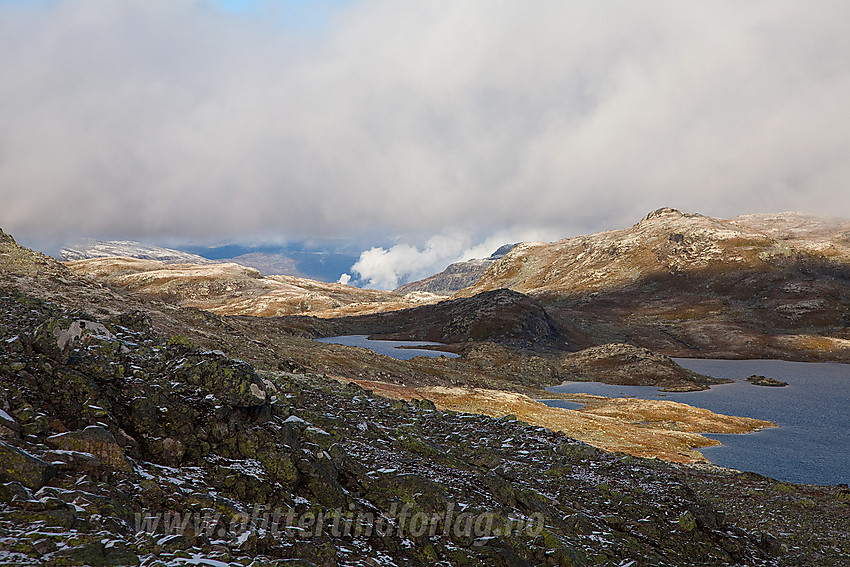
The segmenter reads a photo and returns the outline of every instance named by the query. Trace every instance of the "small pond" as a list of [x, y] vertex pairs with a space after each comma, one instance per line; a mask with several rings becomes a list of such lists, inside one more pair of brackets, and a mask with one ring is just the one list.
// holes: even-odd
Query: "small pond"
[[316, 339], [320, 342], [368, 348], [380, 354], [403, 360], [407, 360], [417, 356], [434, 357], [444, 356], [454, 358], [460, 356], [454, 353], [430, 349], [416, 348], [426, 346], [440, 346], [445, 343], [422, 341], [371, 340], [367, 335], [349, 335]]

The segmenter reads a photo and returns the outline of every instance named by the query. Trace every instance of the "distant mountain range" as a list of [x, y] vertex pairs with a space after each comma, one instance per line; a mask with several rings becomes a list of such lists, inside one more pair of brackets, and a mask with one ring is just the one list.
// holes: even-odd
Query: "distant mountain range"
[[[105, 241], [89, 239], [63, 248], [60, 253], [62, 261], [71, 261], [111, 257], [125, 257], [157, 261], [167, 264], [187, 264], [204, 265], [218, 263], [234, 263], [255, 269], [265, 276], [283, 275], [316, 280], [329, 283], [336, 282], [341, 274], [348, 271], [357, 260], [357, 256], [323, 248], [309, 248], [297, 243], [280, 246], [251, 246], [229, 245], [217, 247], [205, 247], [187, 246], [185, 251], [133, 241]], [[438, 295], [448, 296], [476, 282], [490, 264], [504, 256], [516, 244], [505, 244], [487, 258], [475, 259], [451, 264], [443, 271], [418, 281], [410, 282], [394, 290], [402, 295], [414, 292], [425, 292]]]
[[321, 247], [308, 247], [299, 243], [277, 246], [251, 246], [231, 245], [216, 247], [186, 246], [184, 251], [132, 241], [104, 241], [89, 239], [61, 249], [61, 259], [68, 261], [119, 256], [158, 261], [168, 264], [210, 264], [231, 262], [256, 269], [265, 275], [285, 275], [312, 279], [325, 282], [334, 282], [358, 260], [356, 255]]
[[233, 262], [255, 268], [265, 275], [288, 275], [326, 282], [336, 282], [343, 273], [350, 271], [351, 267], [359, 258], [360, 247], [352, 243], [341, 243], [333, 241], [323, 241], [315, 243], [293, 242], [280, 245], [231, 245], [211, 247], [201, 247], [185, 246], [184, 250], [218, 262]]
[[205, 264], [212, 264], [216, 262], [195, 254], [158, 246], [147, 245], [134, 241], [103, 241], [90, 239], [64, 248], [60, 251], [61, 258], [66, 261], [120, 256], [159, 261], [165, 263], [173, 264], [178, 263]]

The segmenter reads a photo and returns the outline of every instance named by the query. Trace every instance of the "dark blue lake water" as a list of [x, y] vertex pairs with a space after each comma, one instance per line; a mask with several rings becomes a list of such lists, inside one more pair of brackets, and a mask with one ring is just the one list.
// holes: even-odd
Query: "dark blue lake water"
[[[805, 363], [770, 360], [732, 360], [676, 359], [677, 363], [696, 372], [716, 377], [733, 379], [736, 383], [714, 386], [705, 392], [667, 393], [652, 387], [611, 385], [585, 382], [571, 382], [548, 389], [557, 392], [584, 393], [613, 397], [629, 397], [672, 400], [726, 414], [776, 421], [778, 427], [743, 435], [706, 435], [720, 441], [723, 445], [701, 449], [702, 453], [715, 464], [744, 471], [752, 471], [781, 480], [796, 483], [833, 484], [850, 482], [850, 364], [826, 363]], [[787, 387], [771, 387], [757, 386], [745, 381], [753, 373], [789, 382]], [[558, 406], [557, 401], [546, 401], [548, 405]]]
[[367, 335], [350, 335], [316, 339], [320, 342], [368, 348], [380, 354], [399, 359], [406, 360], [417, 356], [436, 357], [443, 356], [454, 358], [460, 356], [454, 353], [428, 349], [414, 348], [424, 346], [439, 346], [444, 343], [421, 341], [370, 340]]

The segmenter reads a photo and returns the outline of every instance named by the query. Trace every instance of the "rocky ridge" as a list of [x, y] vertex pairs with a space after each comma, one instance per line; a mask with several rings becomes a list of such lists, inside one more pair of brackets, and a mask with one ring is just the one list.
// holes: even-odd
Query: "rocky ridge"
[[293, 259], [280, 254], [265, 253], [259, 252], [252, 252], [239, 255], [229, 259], [218, 260], [223, 263], [234, 263], [256, 269], [264, 275], [286, 275], [307, 278], [297, 269], [297, 262]]
[[470, 297], [443, 301], [404, 310], [348, 317], [331, 321], [327, 331], [338, 335], [349, 334], [368, 334], [377, 338], [390, 339], [435, 341], [449, 344], [490, 342], [518, 348], [561, 351], [574, 349], [569, 338], [569, 330], [555, 323], [544, 309], [528, 296], [506, 289], [498, 289]]
[[653, 353], [647, 349], [626, 344], [609, 344], [596, 347], [592, 347], [567, 355], [561, 359], [561, 367], [576, 381], [595, 381], [613, 384], [644, 386], [657, 386], [667, 391], [692, 391], [708, 389], [711, 385], [733, 382], [732, 380], [712, 378], [683, 368], [668, 357]]
[[671, 356], [792, 358], [800, 360], [850, 360], [850, 222], [794, 213], [746, 216], [725, 220], [665, 208], [655, 211], [630, 228], [571, 238], [552, 243], [522, 243], [489, 267], [477, 283], [457, 293], [458, 297], [506, 287], [527, 294], [543, 305], [554, 319], [579, 326], [595, 344], [628, 342]]

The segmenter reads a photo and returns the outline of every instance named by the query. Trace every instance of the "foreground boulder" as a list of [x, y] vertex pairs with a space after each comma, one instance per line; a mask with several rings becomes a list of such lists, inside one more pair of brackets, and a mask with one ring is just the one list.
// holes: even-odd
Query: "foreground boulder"
[[42, 460], [23, 450], [0, 441], [0, 480], [7, 482], [18, 482], [31, 489], [39, 489], [58, 473], [56, 467]]
[[65, 318], [51, 318], [40, 325], [35, 329], [32, 339], [33, 348], [38, 352], [58, 361], [65, 362], [72, 348], [83, 341], [91, 342], [95, 340], [114, 341], [116, 337], [101, 323], [85, 320], [73, 320]]
[[218, 351], [190, 355], [178, 360], [167, 369], [175, 378], [192, 385], [201, 386], [213, 393], [216, 398], [229, 406], [246, 408], [261, 406], [267, 401], [266, 385], [250, 365], [244, 362], [231, 360]]

